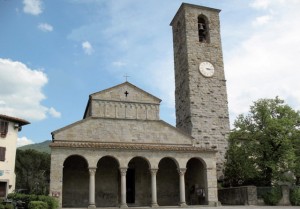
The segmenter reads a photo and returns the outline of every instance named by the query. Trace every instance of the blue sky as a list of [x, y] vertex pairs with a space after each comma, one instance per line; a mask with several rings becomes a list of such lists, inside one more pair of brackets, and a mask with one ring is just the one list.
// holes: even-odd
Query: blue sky
[[[0, 113], [25, 119], [32, 122], [19, 133], [19, 144], [36, 143], [51, 139], [51, 132], [57, 129], [82, 119], [89, 94], [105, 89], [124, 82], [126, 73], [130, 76], [128, 80], [135, 85], [162, 99], [161, 108], [161, 119], [175, 125], [174, 94], [174, 72], [171, 28], [169, 24], [182, 2], [177, 0], [53, 0], [0, 0]], [[221, 31], [229, 104], [230, 120], [233, 121], [238, 114], [247, 112], [252, 102], [260, 98], [273, 98], [278, 95], [295, 109], [300, 110], [300, 69], [299, 65], [300, 45], [300, 0], [188, 0], [184, 2], [221, 9]]]

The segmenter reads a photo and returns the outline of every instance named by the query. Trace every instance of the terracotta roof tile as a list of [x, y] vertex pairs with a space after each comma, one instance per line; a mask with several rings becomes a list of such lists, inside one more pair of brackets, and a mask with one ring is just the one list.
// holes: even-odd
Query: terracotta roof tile
[[179, 146], [173, 145], [165, 145], [143, 144], [137, 144], [115, 143], [110, 143], [88, 142], [75, 142], [59, 141], [55, 141], [50, 144], [50, 147], [55, 148], [80, 148], [107, 149], [111, 149], [132, 150], [143, 150], [172, 151], [178, 151], [199, 152], [203, 151], [208, 152], [217, 152], [216, 150], [201, 148], [203, 147], [198, 147], [183, 145]]
[[20, 123], [22, 125], [26, 125], [31, 123], [23, 119], [18, 118], [5, 115], [1, 114], [0, 115], [0, 119], [2, 119], [6, 120]]

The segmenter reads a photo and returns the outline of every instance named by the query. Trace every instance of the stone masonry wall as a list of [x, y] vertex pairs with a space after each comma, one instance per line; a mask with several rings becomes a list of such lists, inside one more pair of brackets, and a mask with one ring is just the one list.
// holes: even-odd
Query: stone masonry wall
[[[226, 84], [224, 72], [223, 59], [220, 33], [219, 10], [192, 5], [185, 4], [179, 10], [172, 22], [173, 29], [176, 89], [176, 107], [177, 127], [184, 130], [196, 139], [196, 146], [211, 147], [217, 147], [218, 151], [217, 162], [217, 169], [218, 177], [222, 176], [222, 171], [225, 153], [228, 145], [227, 138], [230, 129], [229, 125], [228, 106]], [[208, 19], [209, 37], [209, 42], [199, 42], [198, 31], [198, 17], [200, 14]], [[213, 76], [208, 78], [204, 77], [199, 71], [199, 64], [205, 61], [211, 62], [215, 68], [215, 72]], [[186, 52], [183, 50], [186, 46]]]
[[[172, 162], [176, 164], [176, 169], [169, 175], [175, 176], [179, 175], [177, 169], [181, 168], [185, 169], [188, 161], [192, 158], [200, 159], [204, 166], [203, 172], [205, 172], [208, 178], [207, 184], [205, 185], [205, 189], [207, 192], [207, 204], [214, 205], [218, 202], [217, 195], [217, 185], [215, 169], [215, 152], [197, 152], [193, 153], [189, 152], [160, 152], [162, 151], [155, 152], [151, 151], [113, 150], [101, 150], [92, 148], [88, 149], [76, 148], [52, 148], [51, 162], [50, 189], [50, 195], [56, 196], [60, 201], [60, 206], [62, 202], [63, 178], [63, 166], [66, 159], [70, 156], [80, 156], [86, 159], [89, 168], [97, 167], [98, 163], [106, 156], [112, 157], [117, 160], [118, 168], [124, 168], [129, 167], [129, 162], [136, 157], [140, 157], [145, 159], [151, 169], [158, 169], [162, 159], [172, 159]], [[97, 195], [101, 193], [100, 187], [96, 186]], [[96, 176], [100, 175], [102, 174], [96, 172]], [[114, 180], [118, 182], [118, 179]]]

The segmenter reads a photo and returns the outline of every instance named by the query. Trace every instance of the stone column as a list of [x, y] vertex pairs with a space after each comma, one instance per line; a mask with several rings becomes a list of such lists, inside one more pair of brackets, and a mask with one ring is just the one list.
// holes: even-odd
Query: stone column
[[98, 168], [90, 167], [89, 170], [90, 177], [89, 188], [89, 204], [88, 209], [96, 208], [95, 201], [95, 177], [96, 169]]
[[186, 206], [185, 193], [185, 174], [186, 170], [185, 168], [182, 168], [178, 169], [178, 170], [180, 178], [180, 201], [179, 205], [182, 207]]
[[150, 169], [151, 175], [151, 188], [152, 196], [151, 207], [158, 207], [157, 200], [157, 189], [156, 176], [158, 169]]
[[121, 178], [121, 203], [120, 207], [122, 208], [126, 208], [128, 207], [126, 201], [126, 178], [127, 168], [120, 168]]

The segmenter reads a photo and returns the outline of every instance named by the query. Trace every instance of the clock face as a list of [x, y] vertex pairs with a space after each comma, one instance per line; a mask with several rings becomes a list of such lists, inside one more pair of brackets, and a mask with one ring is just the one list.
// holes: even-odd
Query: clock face
[[201, 64], [200, 62], [199, 69], [200, 72], [203, 76], [208, 77], [212, 77], [214, 73], [214, 66], [209, 62], [202, 62]]

